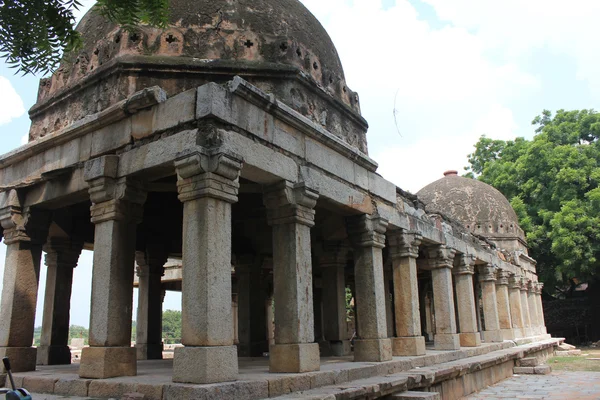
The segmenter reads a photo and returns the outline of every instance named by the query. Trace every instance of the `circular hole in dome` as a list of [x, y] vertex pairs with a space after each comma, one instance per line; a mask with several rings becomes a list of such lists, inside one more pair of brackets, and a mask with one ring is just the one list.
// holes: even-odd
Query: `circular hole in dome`
[[317, 62], [315, 61], [313, 64], [313, 68], [314, 70], [318, 70], [319, 67]]

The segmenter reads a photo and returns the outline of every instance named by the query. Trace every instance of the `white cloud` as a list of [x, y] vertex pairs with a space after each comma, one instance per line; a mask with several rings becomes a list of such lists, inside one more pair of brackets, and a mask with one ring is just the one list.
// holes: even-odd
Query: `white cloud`
[[7, 78], [0, 76], [0, 93], [3, 93], [0, 97], [0, 125], [6, 124], [17, 118], [21, 117], [26, 112], [21, 98]]

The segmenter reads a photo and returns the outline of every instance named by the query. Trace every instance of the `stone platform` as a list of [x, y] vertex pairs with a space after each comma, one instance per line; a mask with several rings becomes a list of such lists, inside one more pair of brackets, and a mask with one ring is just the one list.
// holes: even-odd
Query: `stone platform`
[[43, 366], [32, 372], [15, 374], [15, 383], [33, 392], [99, 398], [119, 398], [128, 393], [141, 393], [146, 400], [228, 399], [303, 398], [330, 400], [340, 399], [377, 398], [409, 390], [434, 391], [441, 393], [443, 399], [457, 399], [512, 376], [515, 361], [552, 348], [560, 343], [563, 339], [550, 339], [545, 335], [540, 337], [499, 343], [485, 344], [475, 348], [462, 348], [456, 351], [436, 351], [428, 348], [426, 355], [415, 357], [395, 357], [392, 361], [380, 363], [352, 362], [350, 357], [335, 357], [321, 358], [321, 370], [316, 372], [293, 374], [269, 374], [268, 358], [239, 358], [239, 380], [234, 382], [206, 385], [177, 384], [172, 382], [173, 360], [151, 361], [138, 361], [138, 376], [96, 380], [78, 378], [78, 365], [60, 366]]

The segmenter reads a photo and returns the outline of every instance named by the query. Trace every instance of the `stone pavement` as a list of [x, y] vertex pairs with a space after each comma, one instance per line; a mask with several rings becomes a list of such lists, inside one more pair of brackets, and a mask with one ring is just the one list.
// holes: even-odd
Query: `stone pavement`
[[579, 371], [575, 372], [565, 371], [558, 371], [548, 375], [517, 375], [488, 388], [480, 392], [464, 398], [464, 400], [481, 400], [534, 399], [565, 400], [575, 399], [580, 400], [596, 400], [600, 399], [600, 372], [593, 372]]

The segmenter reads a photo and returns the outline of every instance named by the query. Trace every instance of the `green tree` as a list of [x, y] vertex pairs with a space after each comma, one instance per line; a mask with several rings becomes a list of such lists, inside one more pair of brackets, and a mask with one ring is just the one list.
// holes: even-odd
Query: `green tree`
[[181, 343], [181, 326], [182, 316], [181, 311], [171, 310], [167, 310], [163, 312], [162, 324], [163, 324], [162, 330], [165, 343], [170, 344]]
[[82, 326], [76, 325], [71, 325], [69, 329], [69, 344], [71, 341], [71, 339], [76, 338], [81, 338], [85, 339], [83, 343], [88, 344], [89, 336], [89, 330], [86, 328]]
[[[0, 0], [0, 56], [19, 72], [25, 74], [48, 73], [53, 71], [61, 60], [63, 52], [74, 51], [81, 46], [81, 38], [74, 26], [75, 22], [74, 13], [81, 6], [77, 0]], [[129, 29], [141, 23], [164, 27], [168, 20], [168, 0], [99, 0], [95, 9], [113, 21]]]
[[575, 279], [582, 281], [597, 281], [600, 275], [600, 114], [592, 110], [569, 111], [559, 110], [554, 116], [547, 110], [533, 120], [537, 135], [532, 140], [518, 139], [511, 141], [494, 140], [484, 137], [480, 138], [468, 160], [467, 174], [492, 185], [502, 192], [510, 201], [518, 216], [521, 227], [525, 230], [532, 256], [538, 261], [538, 272], [547, 285], [549, 291], [566, 287]]

